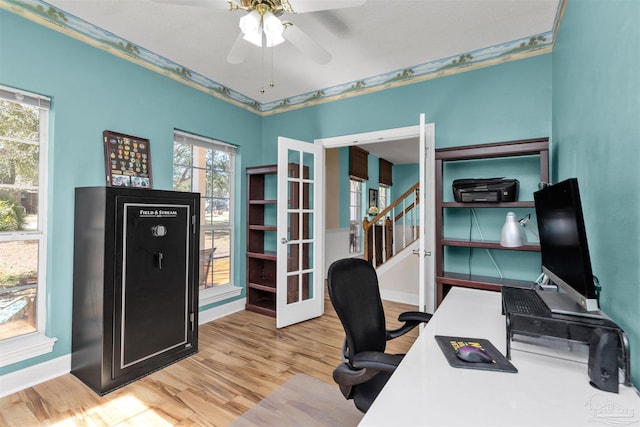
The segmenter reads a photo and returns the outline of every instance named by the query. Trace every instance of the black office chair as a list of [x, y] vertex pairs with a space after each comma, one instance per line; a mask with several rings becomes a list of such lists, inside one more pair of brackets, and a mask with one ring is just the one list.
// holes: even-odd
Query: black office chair
[[430, 321], [431, 314], [416, 311], [402, 313], [398, 320], [406, 323], [396, 330], [386, 330], [385, 318], [378, 283], [376, 271], [370, 263], [362, 259], [349, 258], [336, 261], [328, 269], [328, 288], [330, 299], [345, 330], [346, 336], [342, 351], [343, 362], [334, 369], [333, 377], [345, 398], [354, 400], [355, 405], [361, 412], [366, 412], [404, 356], [385, 353], [386, 341], [403, 335], [421, 323]]

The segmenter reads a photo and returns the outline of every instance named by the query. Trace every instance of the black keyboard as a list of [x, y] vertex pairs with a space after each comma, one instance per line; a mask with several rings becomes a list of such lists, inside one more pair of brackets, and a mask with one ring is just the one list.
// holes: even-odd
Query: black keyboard
[[509, 287], [502, 287], [502, 296], [503, 304], [507, 312], [513, 313], [534, 315], [535, 316], [547, 317], [551, 316], [551, 311], [540, 297], [534, 290]]

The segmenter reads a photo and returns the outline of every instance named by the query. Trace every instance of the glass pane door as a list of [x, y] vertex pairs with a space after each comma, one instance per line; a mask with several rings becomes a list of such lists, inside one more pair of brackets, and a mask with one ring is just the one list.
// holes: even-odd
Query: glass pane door
[[317, 230], [321, 229], [321, 217], [316, 213], [322, 211], [321, 206], [322, 200], [318, 182], [322, 182], [323, 148], [309, 143], [280, 138], [279, 143], [278, 186], [278, 234], [281, 240], [278, 249], [277, 318], [279, 327], [321, 315], [323, 310], [323, 288], [321, 247], [322, 239], [318, 239]]

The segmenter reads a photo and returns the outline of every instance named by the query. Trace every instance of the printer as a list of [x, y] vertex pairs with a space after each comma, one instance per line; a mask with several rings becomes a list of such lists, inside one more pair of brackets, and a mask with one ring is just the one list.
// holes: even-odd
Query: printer
[[519, 181], [515, 179], [507, 179], [503, 177], [497, 178], [455, 179], [452, 185], [455, 202], [513, 202], [517, 200], [518, 194]]

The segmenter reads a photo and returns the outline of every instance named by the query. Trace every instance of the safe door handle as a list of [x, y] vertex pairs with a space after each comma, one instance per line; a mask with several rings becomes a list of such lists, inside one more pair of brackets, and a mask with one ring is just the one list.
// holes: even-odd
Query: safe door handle
[[163, 260], [164, 256], [162, 252], [159, 252], [155, 254], [155, 267], [156, 267], [160, 270], [162, 270], [163, 266]]

